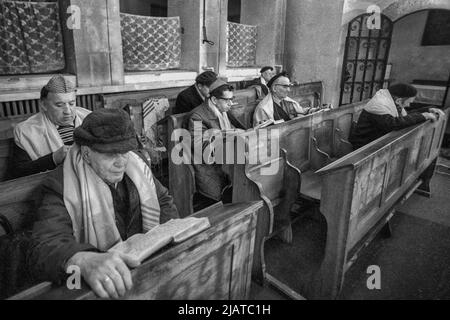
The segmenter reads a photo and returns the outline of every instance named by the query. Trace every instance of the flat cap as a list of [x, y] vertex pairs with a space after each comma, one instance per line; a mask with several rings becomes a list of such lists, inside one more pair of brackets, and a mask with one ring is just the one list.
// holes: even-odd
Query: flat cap
[[204, 85], [210, 86], [213, 82], [217, 80], [217, 74], [212, 71], [205, 71], [197, 76], [195, 80], [197, 84], [198, 83]]
[[129, 116], [125, 111], [118, 109], [106, 109], [105, 108], [95, 110], [86, 117], [81, 125], [74, 130], [74, 142], [81, 146], [84, 145], [89, 147], [100, 153], [125, 153], [129, 151], [136, 150], [138, 146], [134, 126]]
[[402, 83], [391, 85], [388, 89], [391, 95], [400, 98], [408, 98], [415, 97], [417, 94], [417, 89], [411, 85]]
[[274, 70], [273, 67], [269, 66], [263, 66], [265, 67], [261, 68], [260, 73], [264, 73], [265, 71], [269, 70], [273, 71]]
[[57, 93], [66, 93], [75, 92], [75, 86], [71, 81], [67, 79], [63, 76], [58, 74], [58, 75], [53, 76], [44, 87], [48, 92]]

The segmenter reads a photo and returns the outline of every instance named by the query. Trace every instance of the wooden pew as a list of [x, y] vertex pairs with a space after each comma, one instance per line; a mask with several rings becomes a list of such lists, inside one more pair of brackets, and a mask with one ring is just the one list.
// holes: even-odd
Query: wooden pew
[[[288, 162], [285, 150], [281, 149], [279, 154], [275, 158], [269, 157], [259, 159], [259, 164], [237, 164], [233, 166], [233, 203], [238, 203], [244, 201], [252, 201], [262, 199], [264, 203], [264, 208], [259, 212], [256, 230], [255, 251], [252, 275], [256, 280], [262, 282], [268, 282], [284, 291], [289, 290], [267, 271], [264, 256], [264, 247], [265, 241], [274, 236], [279, 235], [283, 241], [290, 243], [292, 241], [291, 214], [290, 209], [296, 200], [300, 190], [300, 172]], [[257, 150], [259, 145], [249, 143], [248, 147]]]
[[48, 174], [48, 172], [41, 173], [0, 183], [0, 216], [2, 216], [3, 225], [0, 229], [0, 236], [8, 233], [20, 231], [30, 227], [34, 219], [33, 212], [37, 205], [41, 195], [40, 190], [40, 186]]
[[[247, 299], [249, 295], [251, 280], [250, 276], [253, 254], [256, 220], [256, 213], [262, 206], [262, 201], [258, 202], [225, 205], [219, 204], [199, 212], [194, 216], [210, 218], [211, 227], [182, 243], [172, 246], [166, 247], [148, 259], [140, 266], [132, 271], [134, 287], [123, 299], [217, 299], [224, 300]], [[56, 299], [96, 299], [95, 294], [83, 283], [81, 290], [69, 290], [66, 286], [57, 287], [44, 283], [18, 294], [10, 299], [37, 299], [41, 300]]]
[[336, 298], [343, 283], [345, 273], [355, 260], [360, 252], [386, 223], [395, 211], [396, 207], [405, 201], [421, 183], [420, 175], [438, 156], [446, 125], [446, 119], [441, 119], [435, 123], [427, 122], [413, 127], [390, 133], [334, 162], [318, 171], [321, 178], [321, 193], [320, 210], [327, 220], [328, 230], [324, 260], [316, 279], [314, 292], [310, 293], [313, 298]]

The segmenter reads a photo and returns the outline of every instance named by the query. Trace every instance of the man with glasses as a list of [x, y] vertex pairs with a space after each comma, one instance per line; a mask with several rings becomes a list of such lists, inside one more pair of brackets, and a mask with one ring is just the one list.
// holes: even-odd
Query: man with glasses
[[48, 83], [42, 88], [40, 98], [40, 112], [25, 121], [18, 124], [14, 131], [14, 137], [15, 145], [13, 151], [13, 158], [10, 165], [10, 172], [11, 178], [16, 178], [54, 169], [63, 162], [67, 153], [68, 149], [73, 143], [73, 135], [74, 129], [80, 125], [85, 117], [91, 112], [87, 109], [76, 107], [76, 99], [75, 86], [71, 82], [60, 75], [56, 75], [50, 79]]
[[268, 86], [270, 90], [269, 94], [258, 104], [255, 110], [253, 118], [253, 126], [255, 127], [267, 121], [277, 121], [281, 120], [288, 121], [294, 118], [308, 114], [317, 110], [316, 108], [306, 109], [303, 108], [295, 101], [287, 96], [292, 85], [286, 72], [282, 72], [275, 76], [269, 81]]
[[[233, 104], [233, 87], [223, 81], [218, 79], [210, 87], [210, 97], [202, 104], [192, 111], [189, 121], [189, 130], [194, 138], [193, 141], [194, 145], [202, 144], [202, 156], [206, 149], [214, 139], [215, 136], [205, 137], [205, 132], [212, 133], [219, 130], [223, 132], [239, 129], [244, 129], [244, 126], [229, 112]], [[198, 192], [209, 199], [215, 201], [226, 201], [223, 196], [225, 189], [230, 190], [229, 185], [229, 180], [221, 164], [215, 163], [206, 163], [204, 158], [202, 164], [194, 164], [195, 178]], [[225, 197], [229, 195], [228, 191]]]

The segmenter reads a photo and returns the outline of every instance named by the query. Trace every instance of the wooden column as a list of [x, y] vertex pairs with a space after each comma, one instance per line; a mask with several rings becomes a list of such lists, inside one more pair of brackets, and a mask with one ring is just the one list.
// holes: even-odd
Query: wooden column
[[[77, 74], [77, 86], [83, 86], [123, 84], [123, 72], [122, 44], [120, 29], [119, 0], [60, 0], [60, 6], [67, 64], [67, 72]], [[80, 10], [80, 28], [68, 29], [66, 21], [71, 15], [67, 13], [68, 6], [77, 6]]]

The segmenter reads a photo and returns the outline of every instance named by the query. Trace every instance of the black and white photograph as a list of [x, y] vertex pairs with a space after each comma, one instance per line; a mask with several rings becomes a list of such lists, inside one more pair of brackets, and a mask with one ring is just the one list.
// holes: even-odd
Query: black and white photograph
[[311, 300], [450, 300], [450, 0], [0, 0], [0, 300], [148, 300], [152, 309], [164, 300], [171, 301], [159, 311], [183, 319], [267, 319]]

